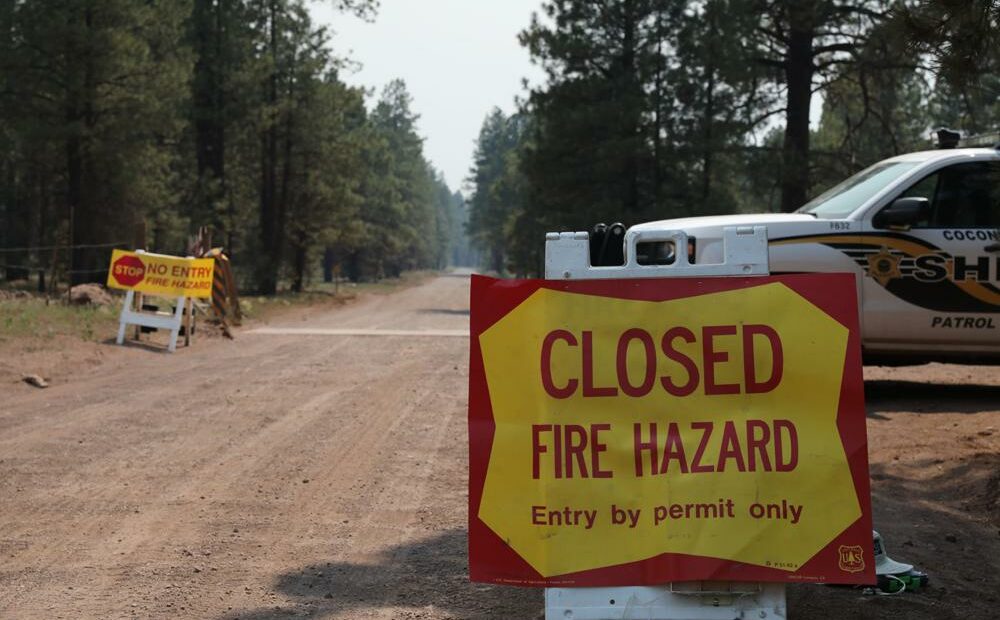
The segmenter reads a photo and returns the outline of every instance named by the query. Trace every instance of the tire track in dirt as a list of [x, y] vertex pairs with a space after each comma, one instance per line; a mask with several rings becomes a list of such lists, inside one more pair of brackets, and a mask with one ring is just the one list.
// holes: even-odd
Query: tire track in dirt
[[[223, 444], [229, 444], [229, 450], [247, 451], [240, 445], [249, 443], [248, 436], [271, 437], [280, 418], [266, 418], [256, 428], [239, 430], [236, 434], [245, 436], [243, 441], [233, 441], [231, 430], [210, 426], [201, 434], [209, 443], [182, 441], [182, 430], [168, 429], [155, 439], [142, 429], [162, 425], [162, 417], [174, 416], [177, 403], [198, 401], [200, 384], [183, 391], [165, 391], [157, 385], [151, 389], [149, 408], [136, 411], [134, 403], [116, 416], [100, 415], [106, 405], [89, 406], [84, 416], [74, 416], [74, 423], [55, 428], [55, 435], [86, 433], [91, 425], [112, 426], [120, 431], [118, 440], [103, 446], [99, 453], [87, 453], [88, 463], [72, 457], [58, 459], [43, 470], [72, 469], [74, 479], [85, 481], [44, 497], [29, 498], [29, 508], [19, 512], [24, 520], [20, 534], [29, 538], [32, 531], [65, 528], [76, 532], [76, 539], [93, 543], [84, 548], [68, 549], [58, 546], [44, 546], [32, 559], [33, 569], [45, 571], [64, 561], [67, 555], [78, 556], [89, 549], [99, 556], [114, 547], [118, 555], [128, 555], [143, 541], [143, 533], [154, 536], [153, 543], [192, 525], [183, 520], [169, 525], [170, 517], [161, 518], [160, 501], [143, 490], [155, 483], [158, 497], [190, 499], [205, 481], [190, 474], [215, 477], [211, 463], [227, 452]], [[109, 513], [101, 508], [112, 503], [128, 506], [116, 520], [114, 529], [108, 533]], [[188, 413], [188, 417], [213, 416], [220, 413], [218, 406], [209, 406], [200, 411]], [[40, 469], [40, 458], [26, 461], [25, 468]], [[145, 467], [134, 468], [119, 465], [142, 459]], [[27, 434], [28, 444], [22, 434], [18, 442], [31, 446], [32, 435]], [[83, 566], [91, 563], [85, 554], [78, 560]], [[327, 399], [336, 395], [330, 391], [321, 398]], [[314, 351], [314, 357], [322, 357], [324, 351]], [[51, 486], [43, 479], [37, 487]], [[288, 373], [276, 373], [282, 380]], [[114, 479], [118, 484], [107, 484]]]
[[[451, 532], [465, 530], [465, 370], [468, 342], [461, 339], [243, 337], [235, 343], [218, 342], [170, 356], [118, 348], [101, 371], [43, 393], [19, 393], [0, 414], [0, 492], [13, 491], [14, 500], [0, 509], [0, 550], [4, 555], [0, 578], [0, 617], [138, 617], [218, 617], [263, 609], [314, 610], [317, 601], [289, 586], [287, 577], [309, 564], [373, 567], [369, 609], [348, 604], [345, 617], [399, 617], [427, 604], [394, 605], [371, 594], [387, 585], [378, 576], [388, 574], [399, 580], [416, 565], [434, 573], [419, 557], [420, 540], [445, 536], [449, 573], [464, 560], [464, 542], [456, 547]], [[292, 326], [467, 329], [467, 279], [439, 278], [419, 287], [333, 311], [307, 310], [303, 321], [286, 320]], [[339, 617], [338, 600], [323, 599], [325, 616]], [[410, 559], [405, 567], [386, 565], [387, 558]], [[531, 596], [529, 616], [538, 609], [539, 598]], [[447, 587], [471, 588], [464, 579]]]

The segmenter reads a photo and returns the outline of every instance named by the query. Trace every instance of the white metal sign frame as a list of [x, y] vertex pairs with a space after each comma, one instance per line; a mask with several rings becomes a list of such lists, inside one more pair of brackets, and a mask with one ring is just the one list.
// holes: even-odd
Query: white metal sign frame
[[[175, 352], [180, 330], [184, 320], [184, 314], [187, 307], [187, 297], [181, 296], [177, 298], [175, 310], [172, 314], [164, 313], [155, 313], [134, 309], [135, 290], [127, 290], [119, 322], [119, 327], [116, 341], [118, 345], [123, 345], [128, 324], [169, 330], [170, 334], [168, 349], [171, 353]], [[142, 250], [136, 250], [136, 254], [142, 255], [147, 253]]]
[[127, 326], [136, 325], [169, 330], [170, 336], [168, 347], [168, 351], [175, 352], [180, 330], [183, 323], [185, 309], [187, 304], [187, 297], [177, 297], [175, 310], [172, 314], [162, 313], [155, 313], [133, 309], [135, 291], [127, 290], [122, 311], [120, 317], [120, 322], [116, 341], [119, 345], [123, 344]]
[[[785, 585], [780, 583], [689, 582], [655, 586], [642, 586], [591, 588], [545, 588], [546, 620], [767, 620], [786, 618]], [[765, 225], [724, 228], [723, 262], [711, 264], [691, 264], [687, 257], [688, 237], [682, 230], [628, 231], [624, 238], [626, 262], [624, 266], [590, 266], [589, 235], [585, 232], [548, 233], [546, 237], [545, 278], [552, 280], [579, 279], [610, 279], [670, 277], [760, 276], [769, 274], [767, 233]], [[671, 265], [640, 265], [637, 260], [637, 244], [666, 242], [673, 243], [675, 260]]]

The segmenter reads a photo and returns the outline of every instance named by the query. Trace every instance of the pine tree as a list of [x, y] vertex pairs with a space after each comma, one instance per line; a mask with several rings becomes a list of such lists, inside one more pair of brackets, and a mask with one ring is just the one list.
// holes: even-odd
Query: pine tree
[[[180, 115], [191, 56], [182, 44], [182, 26], [190, 8], [185, 2], [145, 4], [121, 0], [91, 0], [69, 3], [41, 0], [15, 4], [9, 25], [17, 35], [8, 39], [2, 67], [11, 87], [5, 94], [25, 160], [15, 175], [23, 189], [32, 195], [31, 212], [40, 216], [48, 232], [66, 222], [68, 240], [75, 244], [101, 244], [113, 241], [130, 241], [133, 224], [151, 211], [174, 209], [177, 200], [168, 189], [175, 154], [161, 145], [175, 141], [182, 123]], [[80, 247], [72, 252], [72, 279], [76, 282], [97, 278], [106, 266], [107, 252]]]
[[748, 40], [758, 63], [773, 70], [769, 80], [782, 86], [785, 92], [783, 106], [780, 110], [784, 117], [785, 125], [782, 149], [781, 211], [791, 211], [806, 203], [810, 187], [810, 112], [813, 93], [823, 88], [826, 75], [856, 58], [873, 27], [887, 17], [887, 6], [878, 0], [749, 0], [749, 10], [761, 18], [753, 31], [755, 36]]
[[659, 128], [652, 121], [649, 88], [662, 64], [658, 55], [663, 14], [678, 3], [665, 0], [619, 0], [603, 3], [557, 0], [545, 3], [546, 23], [535, 17], [530, 27], [521, 34], [521, 42], [546, 72], [547, 84], [531, 91], [527, 108], [534, 121], [533, 147], [525, 153], [524, 164], [533, 198], [564, 227], [582, 228], [601, 220], [618, 219], [637, 221], [655, 212], [655, 164], [650, 146], [659, 140]]

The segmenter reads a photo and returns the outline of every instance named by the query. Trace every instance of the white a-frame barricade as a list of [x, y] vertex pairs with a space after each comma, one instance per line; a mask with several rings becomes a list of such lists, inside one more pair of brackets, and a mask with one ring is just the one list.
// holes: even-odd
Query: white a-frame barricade
[[[144, 250], [136, 250], [133, 257], [126, 256], [124, 260], [130, 259], [138, 259], [138, 263], [132, 262], [128, 266], [136, 266], [139, 270], [138, 281], [130, 281], [125, 284], [129, 287], [126, 292], [121, 315], [118, 320], [118, 336], [115, 341], [119, 344], [125, 343], [125, 333], [129, 325], [169, 330], [170, 340], [166, 349], [172, 353], [177, 350], [177, 339], [184, 324], [185, 312], [189, 310], [187, 295], [174, 296], [169, 294], [170, 299], [177, 299], [173, 312], [152, 312], [136, 309], [135, 297], [136, 291], [133, 287], [146, 277], [147, 262], [159, 260], [174, 261], [186, 261], [190, 259], [151, 253]], [[125, 288], [118, 279], [117, 263], [124, 259], [120, 258], [112, 263], [107, 284], [116, 288]], [[167, 296], [163, 293], [154, 289], [150, 294]], [[191, 322], [189, 319], [186, 334], [191, 335]], [[209, 275], [208, 286], [210, 295], [211, 287], [211, 276]]]
[[[638, 620], [765, 620], [786, 618], [785, 585], [780, 583], [686, 582], [655, 586], [574, 588], [545, 588], [546, 619], [601, 620], [633, 619]], [[545, 277], [550, 280], [738, 276], [764, 276], [769, 274], [767, 235], [766, 226], [727, 227], [724, 231], [724, 262], [713, 264], [690, 264], [687, 254], [688, 236], [682, 231], [629, 230], [625, 236], [625, 266], [590, 266], [589, 237], [586, 232], [548, 233], [546, 238]], [[637, 258], [637, 244], [667, 242], [673, 244], [675, 260], [670, 265], [639, 265]]]
[[169, 352], [175, 352], [180, 330], [184, 320], [185, 309], [187, 305], [187, 298], [182, 296], [176, 299], [176, 306], [173, 313], [156, 313], [134, 309], [135, 290], [128, 290], [126, 294], [120, 319], [116, 343], [120, 345], [124, 343], [126, 332], [128, 325], [134, 325], [169, 330], [170, 333], [168, 347]]

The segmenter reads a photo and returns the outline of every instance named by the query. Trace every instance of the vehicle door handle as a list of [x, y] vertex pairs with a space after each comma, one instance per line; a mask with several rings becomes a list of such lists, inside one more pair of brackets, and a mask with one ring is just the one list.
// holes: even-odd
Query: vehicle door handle
[[987, 252], [1000, 252], [1000, 243], [995, 243], [985, 247], [984, 250]]

